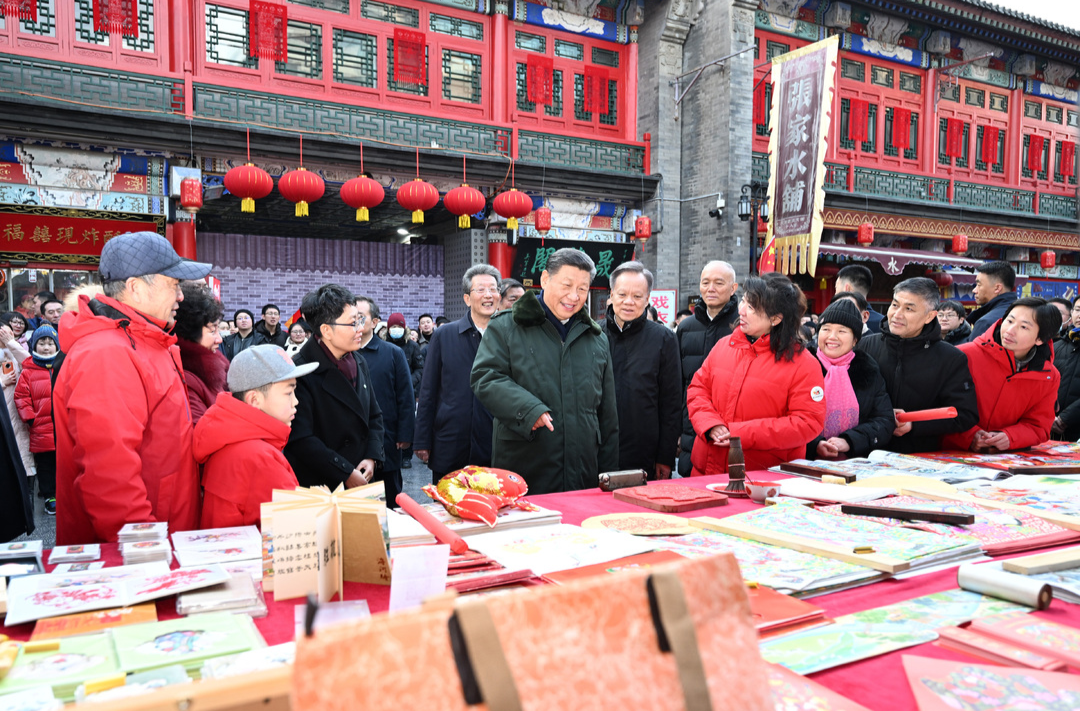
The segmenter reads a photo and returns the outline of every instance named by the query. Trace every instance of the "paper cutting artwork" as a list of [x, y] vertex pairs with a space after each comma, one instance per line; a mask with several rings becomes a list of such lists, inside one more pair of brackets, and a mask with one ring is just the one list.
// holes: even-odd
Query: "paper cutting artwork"
[[832, 624], [764, 641], [760, 645], [762, 655], [767, 661], [780, 664], [797, 673], [805, 675], [837, 666], [924, 643], [934, 641], [938, 636], [936, 632], [926, 627], [905, 622], [866, 623], [839, 618]]
[[856, 613], [839, 618], [836, 622], [852, 620], [867, 623], [908, 623], [917, 624], [932, 630], [948, 626], [955, 626], [974, 619], [1006, 614], [1031, 612], [1029, 607], [960, 589], [954, 589]]
[[1072, 711], [1080, 707], [1080, 677], [1069, 673], [1039, 671], [998, 666], [989, 666], [904, 655], [903, 662], [906, 674], [919, 707], [920, 711]]
[[89, 670], [103, 663], [107, 659], [102, 655], [93, 655], [74, 653], [57, 653], [29, 663], [17, 669], [13, 669], [9, 676], [12, 680], [41, 681], [78, 673]]
[[615, 513], [595, 516], [585, 520], [581, 524], [583, 528], [607, 528], [635, 535], [675, 535], [692, 533], [695, 529], [691, 528], [686, 519], [678, 516], [659, 513], [652, 514], [646, 513]]
[[189, 630], [179, 630], [162, 634], [143, 644], [136, 647], [135, 651], [141, 654], [164, 654], [187, 655], [209, 650], [225, 639], [225, 635], [218, 632], [211, 632], [195, 629]]

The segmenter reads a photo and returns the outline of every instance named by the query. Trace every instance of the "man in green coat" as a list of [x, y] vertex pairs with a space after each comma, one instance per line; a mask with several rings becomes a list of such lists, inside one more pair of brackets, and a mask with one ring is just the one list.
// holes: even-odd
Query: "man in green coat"
[[484, 334], [471, 372], [471, 386], [478, 399], [494, 416], [492, 466], [515, 471], [525, 478], [531, 495], [596, 487], [599, 473], [618, 469], [619, 440], [613, 369], [607, 339], [599, 325], [583, 310], [596, 269], [590, 257], [576, 249], [560, 249], [550, 256], [542, 274], [540, 298], [528, 290], [510, 310], [495, 314]]

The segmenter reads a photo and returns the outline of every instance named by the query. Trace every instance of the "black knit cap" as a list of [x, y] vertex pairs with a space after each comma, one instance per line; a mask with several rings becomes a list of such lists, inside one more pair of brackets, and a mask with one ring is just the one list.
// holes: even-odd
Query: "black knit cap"
[[831, 323], [840, 325], [851, 329], [857, 342], [862, 335], [863, 329], [863, 322], [861, 314], [856, 306], [849, 300], [845, 298], [829, 305], [821, 315], [819, 327]]

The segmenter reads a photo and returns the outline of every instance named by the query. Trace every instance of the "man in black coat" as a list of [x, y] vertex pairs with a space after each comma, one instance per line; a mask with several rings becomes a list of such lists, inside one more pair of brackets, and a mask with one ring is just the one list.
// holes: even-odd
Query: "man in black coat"
[[304, 317], [314, 330], [313, 336], [293, 359], [295, 364], [318, 363], [319, 367], [313, 372], [298, 379], [295, 393], [298, 401], [296, 414], [284, 453], [302, 486], [326, 485], [333, 490], [340, 483], [350, 488], [370, 483], [375, 476], [376, 466], [385, 460], [383, 422], [366, 361], [356, 353], [360, 346], [360, 328], [362, 324], [355, 305], [355, 296], [338, 284], [328, 284], [304, 296], [301, 308]]
[[280, 311], [279, 307], [273, 304], [267, 304], [262, 307], [262, 319], [255, 326], [254, 330], [263, 337], [264, 342], [272, 344], [284, 349], [287, 341], [287, 334], [281, 326], [280, 319]]
[[681, 414], [684, 395], [678, 345], [675, 334], [663, 325], [649, 320], [646, 311], [654, 277], [640, 262], [632, 261], [618, 266], [610, 276], [611, 292], [604, 327], [612, 359], [620, 433], [619, 469], [644, 469], [650, 479], [669, 479], [675, 459], [676, 447], [681, 428]]
[[[868, 299], [869, 294], [873, 281], [873, 275], [869, 268], [860, 264], [851, 264], [844, 267], [837, 273], [835, 287], [836, 293], [851, 292], [861, 294], [864, 299]], [[865, 323], [870, 333], [880, 333], [884, 317], [881, 313], [868, 307], [868, 318]]]
[[731, 334], [738, 321], [738, 299], [734, 296], [738, 286], [733, 267], [725, 261], [711, 261], [702, 269], [699, 285], [700, 300], [695, 304], [693, 316], [682, 319], [676, 332], [679, 347], [683, 385], [683, 418], [678, 473], [682, 476], [689, 476], [692, 468], [691, 455], [695, 434], [689, 419], [685, 401], [685, 394], [694, 376], [718, 341]]
[[501, 275], [495, 267], [481, 263], [467, 270], [463, 278], [464, 300], [469, 309], [465, 317], [434, 330], [426, 352], [425, 363], [417, 410], [417, 423], [414, 444], [416, 455], [430, 467], [434, 484], [445, 475], [468, 465], [488, 466], [491, 461], [493, 427], [491, 414], [476, 398], [470, 386], [472, 366], [484, 332], [499, 306]]
[[1009, 307], [1018, 297], [1015, 290], [1015, 271], [1009, 263], [1002, 261], [991, 261], [976, 267], [975, 285], [972, 291], [978, 307], [968, 315], [967, 320], [972, 326], [968, 342], [973, 342], [1002, 318]]
[[220, 351], [231, 361], [234, 357], [247, 348], [253, 346], [267, 343], [263, 335], [254, 329], [254, 323], [253, 314], [248, 309], [238, 309], [234, 314], [234, 323], [236, 327], [236, 331], [223, 339]]
[[375, 480], [385, 481], [386, 499], [388, 506], [396, 507], [395, 498], [402, 490], [402, 452], [411, 446], [415, 425], [415, 400], [411, 377], [404, 353], [401, 349], [375, 336], [375, 328], [380, 319], [380, 313], [377, 305], [370, 297], [361, 296], [355, 301], [359, 318], [363, 323], [360, 329], [361, 347], [358, 352], [367, 363], [376, 398], [383, 416], [385, 457], [381, 470], [376, 473]]
[[896, 422], [893, 437], [886, 448], [893, 452], [914, 453], [939, 450], [941, 436], [966, 430], [977, 424], [979, 415], [974, 386], [965, 353], [943, 341], [937, 315], [940, 293], [933, 281], [922, 276], [900, 282], [894, 289], [894, 295], [881, 333], [868, 336], [859, 342], [858, 349], [872, 355], [881, 370], [895, 414], [951, 406], [957, 409], [957, 418], [904, 423]]
[[0, 542], [6, 542], [25, 534], [32, 534], [35, 529], [31, 488], [22, 460], [9, 415], [6, 407], [0, 407], [0, 515]]
[[1054, 364], [1061, 376], [1057, 405], [1058, 413], [1051, 428], [1051, 436], [1056, 440], [1075, 441], [1080, 440], [1080, 296], [1074, 302], [1070, 314], [1070, 319], [1064, 323], [1062, 328], [1064, 335], [1053, 342]]

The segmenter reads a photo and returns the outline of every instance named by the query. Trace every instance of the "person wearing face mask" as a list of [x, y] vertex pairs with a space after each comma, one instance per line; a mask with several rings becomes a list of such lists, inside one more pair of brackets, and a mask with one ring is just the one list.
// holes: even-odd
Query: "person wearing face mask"
[[974, 381], [979, 413], [979, 422], [966, 431], [947, 435], [942, 445], [950, 449], [996, 452], [1025, 448], [1048, 440], [1054, 419], [1055, 399], [1060, 383], [1060, 374], [1054, 366], [1051, 340], [1060, 328], [1060, 313], [1055, 306], [1038, 297], [1027, 297], [1011, 301], [1003, 318], [973, 342], [961, 345], [959, 349], [966, 354]]
[[1057, 395], [1057, 414], [1052, 427], [1052, 435], [1055, 439], [1069, 441], [1080, 441], [1080, 296], [1073, 301], [1069, 319], [1063, 327], [1065, 334], [1053, 342], [1054, 362], [1062, 377]]
[[388, 319], [387, 341], [397, 346], [403, 350], [409, 365], [414, 392], [419, 392], [424, 366], [424, 356], [420, 346], [409, 338], [404, 315], [400, 313], [392, 313]]
[[854, 349], [863, 334], [864, 321], [859, 309], [849, 299], [839, 299], [830, 304], [821, 315], [816, 351], [811, 349], [821, 364], [825, 377], [826, 418], [823, 432], [808, 444], [806, 457], [810, 459], [863, 457], [888, 442], [893, 431], [893, 411], [881, 373], [871, 357]]

